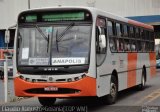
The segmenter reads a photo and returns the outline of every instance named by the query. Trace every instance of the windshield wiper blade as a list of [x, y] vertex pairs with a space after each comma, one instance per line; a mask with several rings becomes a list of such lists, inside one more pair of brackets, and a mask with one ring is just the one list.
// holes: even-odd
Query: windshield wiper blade
[[58, 52], [59, 52], [58, 41], [57, 36], [58, 38], [58, 30], [57, 28], [56, 35], [56, 47]]
[[49, 39], [47, 37], [40, 28], [36, 25], [35, 26], [36, 28], [42, 36], [48, 43], [49, 41]]
[[73, 27], [75, 23], [73, 21], [72, 23], [68, 25], [66, 29], [60, 34], [61, 35], [57, 37], [57, 42], [60, 42], [62, 38], [68, 30], [72, 28]]
[[35, 25], [36, 28], [42, 36], [47, 42], [48, 43], [47, 48], [47, 53], [49, 50], [49, 37], [46, 36], [43, 32], [38, 26], [39, 25]]

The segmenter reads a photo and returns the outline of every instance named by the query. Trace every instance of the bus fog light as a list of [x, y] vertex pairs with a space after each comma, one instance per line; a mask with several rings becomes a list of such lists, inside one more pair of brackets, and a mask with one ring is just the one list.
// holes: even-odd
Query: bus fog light
[[66, 80], [69, 82], [71, 82], [73, 80], [70, 78]]

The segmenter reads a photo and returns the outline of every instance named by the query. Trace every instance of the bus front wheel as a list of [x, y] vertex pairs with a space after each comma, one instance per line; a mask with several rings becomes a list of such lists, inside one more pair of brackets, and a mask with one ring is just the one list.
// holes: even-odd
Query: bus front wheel
[[44, 106], [50, 106], [54, 105], [55, 101], [56, 103], [56, 98], [48, 97], [38, 97], [39, 103]]
[[117, 79], [113, 74], [111, 77], [110, 90], [110, 94], [107, 95], [103, 97], [102, 96], [102, 100], [104, 104], [110, 104], [108, 105], [115, 103], [117, 98], [118, 92], [118, 86]]

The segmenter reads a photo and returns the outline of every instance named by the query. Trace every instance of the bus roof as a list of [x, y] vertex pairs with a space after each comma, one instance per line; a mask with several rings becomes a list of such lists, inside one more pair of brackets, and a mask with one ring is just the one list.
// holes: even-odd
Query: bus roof
[[118, 15], [113, 14], [109, 12], [106, 12], [102, 10], [96, 8], [90, 7], [72, 6], [58, 6], [56, 7], [52, 7], [36, 8], [27, 10], [22, 12], [23, 14], [23, 12], [34, 11], [44, 11], [56, 9], [57, 10], [73, 9], [84, 9], [88, 10], [93, 14], [104, 16], [108, 18], [123, 22], [133, 25], [149, 29], [153, 30], [154, 29], [153, 26], [140, 22], [129, 19]]

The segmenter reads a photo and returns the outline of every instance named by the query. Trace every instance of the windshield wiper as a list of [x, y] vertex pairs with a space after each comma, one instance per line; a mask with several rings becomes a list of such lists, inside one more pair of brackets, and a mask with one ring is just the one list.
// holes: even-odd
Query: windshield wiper
[[49, 39], [47, 37], [40, 28], [36, 25], [35, 26], [36, 28], [42, 36], [48, 43], [49, 41]]
[[58, 39], [58, 30], [57, 28], [56, 35], [56, 47], [58, 52], [59, 52], [58, 41], [57, 37]]
[[60, 34], [61, 35], [57, 37], [57, 42], [60, 42], [62, 38], [68, 30], [72, 28], [73, 27], [75, 23], [73, 22], [71, 23], [67, 26], [67, 28]]
[[47, 46], [47, 53], [49, 50], [49, 36], [47, 37], [43, 32], [38, 26], [39, 25], [35, 25], [36, 28], [42, 36], [47, 42], [48, 43]]

